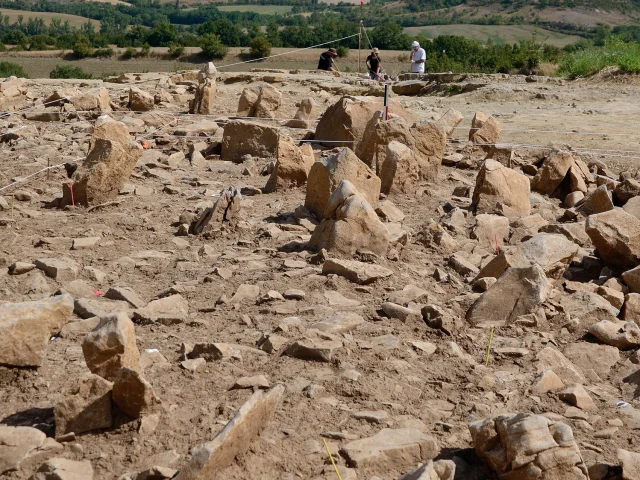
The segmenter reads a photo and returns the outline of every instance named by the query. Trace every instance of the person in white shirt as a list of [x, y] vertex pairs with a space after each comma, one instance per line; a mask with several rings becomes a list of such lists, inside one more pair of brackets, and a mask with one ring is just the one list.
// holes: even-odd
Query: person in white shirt
[[419, 42], [415, 41], [412, 44], [412, 50], [410, 55], [411, 65], [411, 73], [424, 73], [425, 67], [426, 54], [424, 49], [420, 47]]

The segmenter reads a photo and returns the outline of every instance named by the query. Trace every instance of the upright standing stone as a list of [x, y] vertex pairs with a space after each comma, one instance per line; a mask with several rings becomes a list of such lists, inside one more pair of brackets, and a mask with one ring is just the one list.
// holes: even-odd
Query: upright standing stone
[[96, 122], [90, 143], [88, 156], [79, 166], [72, 178], [72, 186], [68, 183], [63, 184], [63, 197], [61, 201], [61, 206], [72, 205], [71, 187], [75, 203], [86, 206], [103, 203], [115, 199], [128, 180], [133, 169], [142, 153], [142, 147], [132, 140], [129, 134], [128, 129], [123, 123], [114, 120], [107, 116], [99, 118]]

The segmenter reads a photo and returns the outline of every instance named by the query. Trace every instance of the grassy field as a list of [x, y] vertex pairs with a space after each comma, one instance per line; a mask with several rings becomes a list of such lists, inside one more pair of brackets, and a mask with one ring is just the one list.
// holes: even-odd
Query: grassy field
[[[48, 78], [51, 71], [58, 65], [67, 65], [79, 67], [98, 78], [106, 74], [159, 72], [200, 69], [207, 59], [197, 55], [201, 49], [192, 47], [186, 49], [186, 60], [179, 61], [168, 59], [167, 48], [153, 48], [150, 57], [135, 60], [101, 59], [67, 60], [63, 59], [65, 52], [58, 51], [34, 52], [8, 52], [0, 54], [0, 60], [15, 63], [21, 66], [31, 78]], [[252, 62], [221, 69], [221, 71], [248, 71], [255, 68], [294, 69], [315, 69], [320, 55], [325, 49], [310, 49], [287, 56], [281, 56], [261, 62]], [[406, 52], [388, 51], [381, 51], [380, 55], [384, 62], [386, 73], [393, 75], [408, 70], [410, 64], [406, 60]], [[341, 71], [357, 72], [358, 68], [358, 59], [357, 50], [351, 50], [348, 57], [339, 59], [337, 63]], [[214, 62], [218, 67], [243, 61], [248, 48], [231, 48], [225, 60]], [[272, 54], [284, 53], [295, 49], [273, 48]], [[361, 62], [362, 73], [365, 71], [364, 60], [368, 54], [368, 50], [363, 50]], [[115, 48], [116, 54], [120, 55], [124, 50]], [[404, 59], [401, 63], [397, 60], [400, 56]]]
[[279, 5], [223, 5], [218, 7], [220, 11], [224, 11], [253, 12], [260, 14], [284, 14], [290, 12], [292, 8], [291, 6]]
[[25, 21], [29, 18], [43, 18], [48, 25], [53, 18], [58, 18], [63, 21], [69, 21], [70, 25], [74, 27], [79, 28], [88, 21], [91, 21], [98, 30], [100, 27], [100, 22], [96, 20], [91, 20], [85, 17], [67, 14], [57, 13], [35, 12], [30, 11], [16, 10], [0, 8], [0, 13], [5, 17], [9, 17], [11, 23], [13, 23], [17, 20], [19, 16], [23, 16]]
[[[432, 38], [442, 35], [456, 35], [484, 42], [490, 40], [496, 44], [515, 43], [521, 40], [530, 40], [536, 27], [528, 25], [509, 25], [503, 26], [458, 24], [460, 25], [442, 25], [405, 28], [405, 32], [410, 35], [423, 34], [428, 38]], [[582, 37], [567, 35], [538, 28], [536, 32], [536, 41], [543, 42], [546, 38], [546, 43], [561, 47], [573, 43]]]

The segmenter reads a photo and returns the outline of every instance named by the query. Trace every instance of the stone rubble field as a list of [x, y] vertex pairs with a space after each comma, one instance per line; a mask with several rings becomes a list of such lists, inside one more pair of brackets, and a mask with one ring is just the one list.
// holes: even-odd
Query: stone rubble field
[[387, 120], [382, 119], [383, 87], [353, 75], [335, 77], [308, 72], [255, 69], [248, 73], [218, 73], [210, 63], [199, 72], [127, 75], [100, 81], [3, 80], [0, 84], [0, 132], [0, 202], [0, 477], [9, 479], [84, 480], [336, 479], [349, 480], [640, 480], [640, 173], [633, 153], [639, 138], [632, 135], [640, 103], [634, 84], [600, 80], [589, 82], [503, 75], [404, 81], [394, 87]]

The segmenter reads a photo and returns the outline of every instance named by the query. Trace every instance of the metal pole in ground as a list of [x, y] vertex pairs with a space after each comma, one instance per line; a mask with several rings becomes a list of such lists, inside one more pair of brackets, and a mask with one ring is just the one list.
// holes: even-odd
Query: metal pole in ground
[[387, 120], [389, 119], [389, 104], [388, 106], [389, 100], [389, 85], [385, 83], [384, 98], [384, 119]]

